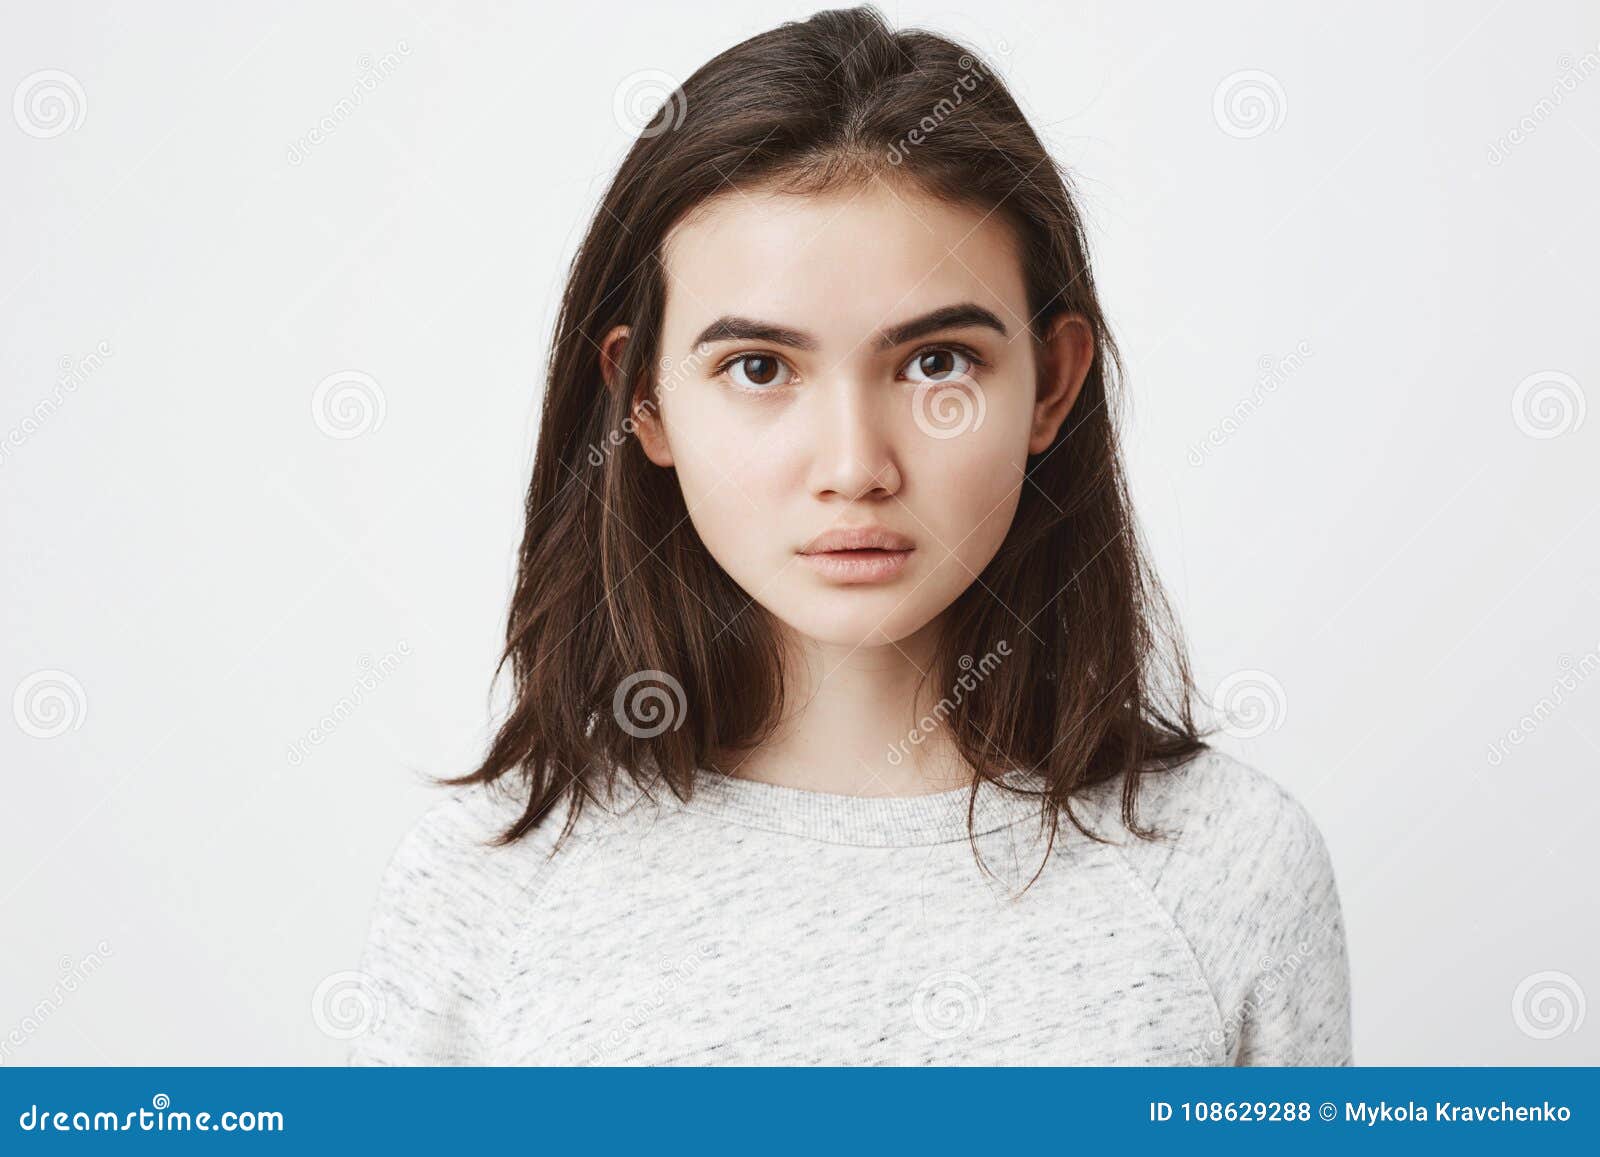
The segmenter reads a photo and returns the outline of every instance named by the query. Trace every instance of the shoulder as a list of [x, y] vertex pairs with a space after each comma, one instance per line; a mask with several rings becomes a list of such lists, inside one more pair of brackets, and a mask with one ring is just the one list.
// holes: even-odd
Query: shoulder
[[503, 846], [496, 839], [521, 819], [527, 804], [525, 793], [498, 782], [448, 789], [435, 799], [400, 837], [381, 874], [373, 913], [375, 921], [397, 918], [407, 926], [459, 924], [471, 919], [480, 933], [487, 931], [483, 919], [502, 909], [512, 893], [535, 884], [547, 866], [565, 822], [571, 800], [566, 800], [518, 840]]
[[1174, 867], [1187, 862], [1225, 863], [1241, 869], [1249, 864], [1288, 869], [1309, 859], [1326, 858], [1326, 847], [1321, 830], [1304, 804], [1278, 781], [1250, 763], [1210, 747], [1204, 753], [1173, 770], [1142, 777], [1136, 814], [1140, 823], [1170, 834]]
[[1156, 828], [1156, 839], [1139, 838], [1122, 826], [1109, 792], [1092, 801], [1093, 830], [1110, 840], [1115, 853], [1207, 964], [1295, 930], [1317, 929], [1338, 931], [1339, 905], [1333, 862], [1324, 835], [1304, 803], [1273, 778], [1239, 758], [1210, 748], [1176, 769], [1142, 776], [1134, 814], [1141, 828]]
[[508, 933], [514, 898], [538, 881], [566, 816], [554, 813], [520, 840], [501, 847], [493, 841], [523, 814], [526, 802], [510, 790], [491, 784], [450, 789], [433, 801], [399, 839], [381, 874], [369, 915], [367, 941], [357, 975], [374, 1011], [352, 1046], [351, 1063], [464, 1064], [474, 1055], [482, 1013], [492, 999], [485, 962], [500, 949]]
[[1084, 795], [1085, 815], [1093, 831], [1114, 841], [1154, 887], [1170, 875], [1223, 870], [1228, 874], [1276, 874], [1295, 869], [1304, 871], [1327, 859], [1327, 848], [1320, 828], [1302, 802], [1274, 778], [1236, 757], [1210, 747], [1171, 770], [1144, 773], [1139, 780], [1134, 816], [1140, 828], [1156, 830], [1156, 840], [1138, 839], [1124, 827], [1120, 815], [1120, 783], [1103, 785]]
[[1275, 779], [1236, 757], [1209, 749], [1177, 769], [1142, 777], [1135, 815], [1141, 827], [1159, 829], [1157, 840], [1141, 839], [1122, 829], [1107, 798], [1095, 809], [1096, 833], [1109, 838], [1141, 891], [1164, 911], [1174, 931], [1186, 943], [1218, 1003], [1226, 1043], [1222, 1055], [1237, 1055], [1243, 1063], [1349, 1063], [1348, 963], [1342, 914], [1332, 860], [1324, 836], [1307, 808]]
[[[436, 915], [463, 908], [498, 910], [508, 891], [536, 886], [549, 867], [575, 804], [570, 792], [535, 826], [510, 844], [500, 845], [497, 838], [522, 819], [528, 803], [527, 788], [507, 779], [449, 789], [436, 798], [401, 836], [386, 864], [379, 887], [379, 905], [411, 904]], [[636, 807], [646, 798], [627, 779], [591, 786], [565, 846], [589, 841], [599, 828], [613, 829], [618, 818], [646, 810]]]
[[452, 788], [437, 796], [400, 837], [386, 866], [385, 879], [396, 883], [429, 881], [441, 887], [460, 881], [449, 877], [446, 870], [467, 864], [487, 862], [495, 848], [493, 840], [522, 814], [524, 801], [514, 797], [510, 789], [496, 784]]

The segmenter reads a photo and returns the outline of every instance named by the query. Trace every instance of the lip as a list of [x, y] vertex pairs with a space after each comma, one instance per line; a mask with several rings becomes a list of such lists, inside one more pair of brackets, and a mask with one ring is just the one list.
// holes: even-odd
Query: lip
[[913, 541], [885, 527], [874, 525], [856, 528], [836, 528], [822, 533], [800, 550], [801, 554], [806, 556], [822, 553], [856, 551], [874, 549], [885, 551], [910, 551], [915, 545]]
[[831, 530], [819, 536], [799, 552], [800, 560], [817, 573], [836, 582], [855, 584], [888, 582], [898, 576], [905, 568], [915, 545], [911, 540], [883, 527], [872, 527]]
[[904, 570], [912, 550], [895, 551], [878, 550], [838, 551], [807, 553], [798, 556], [802, 562], [823, 576], [844, 583], [876, 583], [890, 581]]

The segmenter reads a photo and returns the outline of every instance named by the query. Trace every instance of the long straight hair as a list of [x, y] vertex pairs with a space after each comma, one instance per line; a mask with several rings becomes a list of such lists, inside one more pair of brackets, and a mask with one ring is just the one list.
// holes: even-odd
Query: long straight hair
[[[693, 529], [674, 473], [652, 465], [631, 433], [641, 389], [649, 405], [676, 369], [657, 354], [666, 291], [662, 247], [670, 229], [699, 204], [732, 188], [774, 183], [797, 193], [819, 193], [884, 178], [912, 182], [931, 195], [999, 214], [1018, 235], [1034, 340], [1062, 313], [1078, 314], [1091, 326], [1097, 350], [1077, 400], [1053, 445], [1029, 458], [1015, 519], [995, 558], [947, 611], [929, 678], [970, 687], [972, 655], [1006, 654], [940, 720], [975, 775], [968, 825], [983, 781], [1036, 796], [1053, 845], [1061, 814], [1094, 839], [1071, 805], [1084, 788], [1120, 779], [1122, 823], [1146, 839], [1135, 812], [1140, 776], [1169, 770], [1206, 748], [1192, 716], [1193, 687], [1180, 633], [1147, 561], [1132, 515], [1114, 426], [1118, 357], [1096, 293], [1081, 221], [1067, 182], [1000, 79], [974, 51], [925, 30], [892, 31], [874, 7], [856, 7], [783, 24], [718, 54], [675, 90], [632, 146], [604, 196], [570, 269], [554, 337], [504, 654], [514, 676], [510, 709], [480, 766], [443, 784], [489, 783], [513, 775], [526, 810], [495, 842], [514, 843], [568, 802], [559, 848], [585, 805], [626, 775], [648, 796], [661, 783], [685, 802], [715, 752], [758, 747], [782, 718], [784, 687], [780, 626], [713, 560]], [[602, 366], [601, 340], [617, 324], [631, 327], [617, 366]], [[1016, 767], [1037, 777], [1026, 790], [999, 782]]]

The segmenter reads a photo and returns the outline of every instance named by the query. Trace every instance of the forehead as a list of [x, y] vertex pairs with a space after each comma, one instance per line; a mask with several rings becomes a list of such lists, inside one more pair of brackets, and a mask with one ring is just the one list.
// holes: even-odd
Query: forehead
[[766, 189], [725, 191], [707, 201], [669, 233], [664, 248], [669, 333], [727, 313], [758, 317], [850, 341], [886, 323], [958, 301], [977, 301], [1020, 329], [1026, 319], [1026, 295], [1016, 237], [1002, 214], [940, 200], [912, 188], [876, 179], [858, 189], [808, 195]]

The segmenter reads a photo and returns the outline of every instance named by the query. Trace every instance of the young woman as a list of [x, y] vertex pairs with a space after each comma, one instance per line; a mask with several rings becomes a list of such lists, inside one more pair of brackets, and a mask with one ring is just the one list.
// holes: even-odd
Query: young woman
[[1115, 356], [1068, 185], [998, 77], [962, 46], [923, 31], [892, 32], [872, 8], [855, 8], [784, 25], [724, 51], [689, 78], [629, 151], [574, 261], [556, 332], [504, 659], [514, 670], [515, 702], [480, 768], [456, 779], [399, 847], [382, 881], [363, 967], [374, 1010], [352, 1062], [422, 1064], [1349, 1064], [1348, 964], [1336, 886], [1324, 842], [1305, 810], [1270, 779], [1202, 742], [1181, 642], [1138, 545], [1114, 430]]

